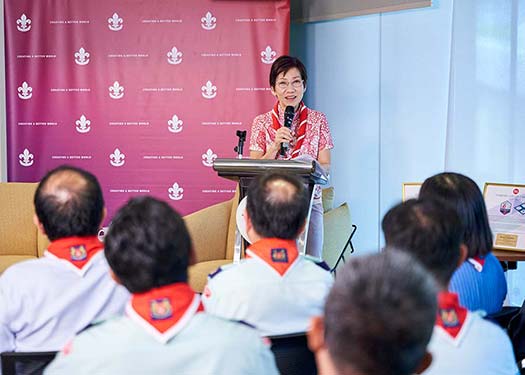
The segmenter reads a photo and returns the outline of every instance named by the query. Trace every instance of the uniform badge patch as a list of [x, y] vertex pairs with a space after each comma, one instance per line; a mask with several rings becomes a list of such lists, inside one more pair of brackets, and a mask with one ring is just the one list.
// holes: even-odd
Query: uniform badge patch
[[163, 298], [157, 299], [150, 300], [150, 311], [151, 319], [156, 320], [162, 320], [170, 318], [172, 316], [173, 310], [171, 303], [169, 298]]
[[87, 251], [84, 245], [79, 245], [75, 246], [71, 246], [70, 249], [70, 257], [72, 261], [82, 261], [86, 259], [87, 257]]
[[459, 326], [460, 323], [459, 320], [456, 310], [452, 308], [448, 308], [450, 309], [439, 309], [439, 313], [444, 327], [449, 328], [453, 328]]
[[288, 263], [288, 256], [287, 249], [285, 248], [272, 248], [271, 251], [271, 259], [273, 262], [280, 263]]

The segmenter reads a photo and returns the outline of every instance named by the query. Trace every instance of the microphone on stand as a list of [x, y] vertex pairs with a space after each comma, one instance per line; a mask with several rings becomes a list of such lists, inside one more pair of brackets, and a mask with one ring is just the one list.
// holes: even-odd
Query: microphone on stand
[[246, 131], [237, 130], [235, 134], [239, 137], [238, 144], [235, 148], [234, 146], [234, 151], [237, 152], [238, 156], [237, 157], [238, 159], [242, 159], [243, 157], [243, 149], [244, 143], [246, 139]]
[[[295, 110], [293, 106], [288, 106], [285, 108], [284, 117], [284, 126], [290, 129], [293, 121], [294, 115]], [[290, 146], [288, 142], [282, 142], [281, 145], [280, 153], [281, 155], [285, 155]]]

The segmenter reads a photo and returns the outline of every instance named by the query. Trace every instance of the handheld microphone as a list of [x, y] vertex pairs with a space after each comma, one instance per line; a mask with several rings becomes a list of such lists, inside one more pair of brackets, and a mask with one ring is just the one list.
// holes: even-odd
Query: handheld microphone
[[[284, 126], [290, 129], [293, 121], [294, 115], [295, 110], [293, 106], [287, 106], [284, 113]], [[280, 151], [281, 155], [285, 155], [286, 151], [288, 150], [290, 146], [288, 142], [282, 142], [281, 145], [281, 149]]]

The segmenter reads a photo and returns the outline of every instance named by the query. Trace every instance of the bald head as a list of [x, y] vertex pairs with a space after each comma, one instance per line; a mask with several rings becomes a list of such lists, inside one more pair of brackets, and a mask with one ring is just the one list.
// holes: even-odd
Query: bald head
[[308, 211], [309, 203], [308, 194], [302, 182], [294, 176], [275, 173], [261, 176], [253, 181], [249, 188], [247, 196], [247, 211], [255, 231], [261, 236], [267, 238], [295, 239], [299, 234], [305, 222]]
[[51, 174], [46, 181], [42, 183], [41, 193], [48, 196], [52, 197], [60, 204], [65, 204], [79, 194], [79, 192], [86, 188], [87, 182], [80, 173], [75, 170], [67, 169], [57, 170], [56, 173]]
[[289, 202], [294, 199], [297, 192], [297, 187], [293, 184], [288, 181], [281, 179], [275, 179], [269, 181], [266, 187], [267, 193], [267, 201], [273, 204], [277, 204]]
[[46, 233], [51, 241], [62, 238], [74, 236], [87, 236], [96, 235], [102, 220], [104, 211], [104, 202], [100, 186], [95, 176], [81, 169], [69, 166], [61, 166], [49, 172], [41, 181], [35, 193], [34, 201], [36, 214]]

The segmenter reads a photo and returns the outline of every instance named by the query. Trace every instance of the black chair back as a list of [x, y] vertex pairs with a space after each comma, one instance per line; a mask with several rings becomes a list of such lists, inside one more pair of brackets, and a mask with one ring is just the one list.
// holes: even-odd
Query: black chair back
[[314, 354], [308, 349], [306, 334], [304, 333], [297, 333], [299, 334], [282, 335], [269, 337], [272, 344], [271, 349], [275, 357], [277, 366], [280, 374], [287, 375], [317, 375], [317, 369]]
[[487, 315], [485, 319], [493, 322], [498, 325], [506, 331], [510, 322], [513, 318], [515, 316], [520, 312], [520, 308], [515, 306], [503, 306], [499, 312]]
[[51, 352], [4, 352], [0, 354], [1, 360], [2, 375], [41, 375], [46, 367], [56, 356], [57, 352], [53, 351]]

